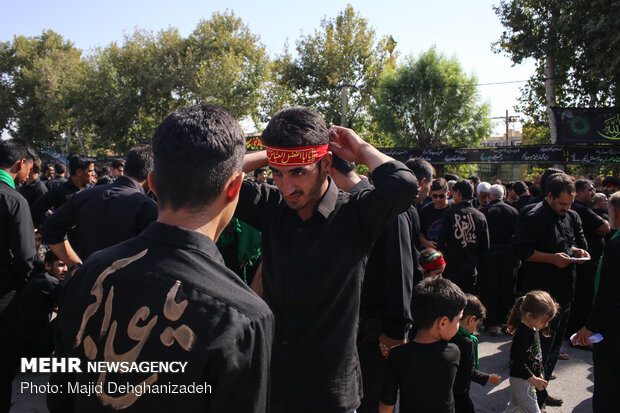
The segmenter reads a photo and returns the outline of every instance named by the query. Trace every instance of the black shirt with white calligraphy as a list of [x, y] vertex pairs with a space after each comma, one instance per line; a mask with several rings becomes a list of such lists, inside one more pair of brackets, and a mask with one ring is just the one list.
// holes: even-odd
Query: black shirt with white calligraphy
[[[241, 281], [237, 275], [227, 268], [215, 244], [203, 234], [178, 227], [155, 222], [137, 237], [93, 254], [69, 282], [60, 309], [55, 347], [58, 357], [79, 357], [82, 373], [52, 373], [50, 383], [63, 385], [64, 393], [48, 393], [48, 406], [51, 412], [174, 412], [268, 412], [268, 382], [271, 346], [273, 335], [273, 315], [265, 303]], [[97, 373], [87, 371], [88, 361], [125, 362], [187, 362], [184, 373], [162, 372]], [[164, 394], [149, 392], [138, 397], [128, 390], [115, 392], [116, 386], [128, 384], [135, 386], [144, 383], [164, 390]], [[66, 391], [70, 385], [91, 383], [103, 383], [104, 391], [91, 395]], [[210, 391], [179, 393], [181, 386], [204, 385], [212, 386]]]

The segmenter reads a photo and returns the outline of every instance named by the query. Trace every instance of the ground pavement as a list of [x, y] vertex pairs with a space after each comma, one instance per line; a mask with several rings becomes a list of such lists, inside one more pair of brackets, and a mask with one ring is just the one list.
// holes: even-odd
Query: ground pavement
[[[593, 385], [592, 360], [592, 353], [585, 350], [572, 348], [565, 342], [562, 351], [570, 355], [570, 360], [558, 360], [555, 372], [557, 379], [552, 381], [548, 388], [549, 393], [564, 400], [563, 407], [547, 407], [547, 413], [587, 413], [592, 412], [591, 400]], [[493, 337], [483, 332], [479, 336], [480, 342], [479, 346], [480, 368], [483, 372], [500, 374], [504, 380], [497, 386], [488, 385], [483, 387], [473, 382], [471, 388], [471, 394], [477, 413], [502, 412], [508, 401], [509, 397], [508, 379], [509, 373], [509, 353], [511, 341], [511, 336], [503, 334], [497, 337]], [[42, 413], [47, 412], [45, 405], [45, 394], [19, 394], [20, 382], [33, 382], [44, 385], [47, 381], [47, 376], [43, 374], [19, 374], [13, 384], [13, 394], [14, 404], [11, 413]]]

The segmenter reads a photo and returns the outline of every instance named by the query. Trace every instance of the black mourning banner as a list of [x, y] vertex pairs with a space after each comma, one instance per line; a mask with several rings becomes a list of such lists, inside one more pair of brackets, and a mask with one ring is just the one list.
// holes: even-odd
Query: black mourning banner
[[552, 108], [557, 124], [558, 129], [557, 144], [592, 143], [620, 143], [620, 107], [602, 108], [561, 108], [555, 107]]
[[418, 157], [426, 160], [432, 164], [477, 164], [500, 163], [515, 163], [519, 164], [540, 163], [563, 163], [566, 159], [566, 155], [565, 148], [560, 146], [522, 146], [516, 147], [470, 148], [443, 148], [423, 149], [419, 148], [409, 149], [379, 149], [384, 153], [403, 162], [412, 157]]

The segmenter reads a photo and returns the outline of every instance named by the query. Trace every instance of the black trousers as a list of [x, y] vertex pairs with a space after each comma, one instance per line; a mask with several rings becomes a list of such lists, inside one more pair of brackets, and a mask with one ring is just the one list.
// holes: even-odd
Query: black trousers
[[[599, 343], [593, 345], [594, 382], [593, 405], [593, 412], [597, 413], [617, 411], [618, 407], [617, 395], [620, 388], [620, 328], [614, 329], [609, 329], [604, 334], [604, 340]], [[616, 320], [610, 322], [618, 322]]]
[[8, 412], [11, 406], [12, 388], [12, 382], [18, 370], [19, 362], [20, 349], [22, 342], [23, 318], [20, 304], [16, 294], [0, 313], [0, 329], [3, 338], [0, 341], [0, 413]]
[[448, 273], [444, 273], [443, 277], [453, 282], [462, 289], [463, 292], [475, 295], [478, 295], [477, 276], [475, 270], [471, 271], [451, 271]]
[[487, 310], [486, 325], [491, 326], [496, 326], [506, 322], [508, 314], [514, 304], [515, 290], [516, 265], [514, 261], [511, 257], [497, 254], [486, 254], [483, 259], [479, 264], [478, 285], [480, 293], [480, 298]]
[[462, 394], [454, 394], [455, 408], [455, 413], [475, 413], [474, 405], [470, 397], [469, 393]]
[[387, 360], [381, 354], [379, 346], [379, 341], [370, 341], [359, 337], [357, 344], [361, 368], [363, 384], [363, 397], [360, 405], [357, 410], [358, 413], [379, 413], [379, 404], [383, 386], [384, 378], [387, 367]]
[[567, 327], [571, 309], [567, 304], [566, 308], [561, 308], [560, 310], [550, 324], [550, 329], [551, 333], [550, 337], [545, 337], [543, 333], [540, 336], [543, 360], [544, 378], [548, 381], [554, 370], [556, 364], [558, 360], [561, 346]]
[[594, 286], [597, 268], [586, 264], [576, 265], [576, 279], [574, 300], [571, 306], [571, 312], [567, 331], [567, 335], [574, 333], [584, 326], [591, 310], [594, 296]]

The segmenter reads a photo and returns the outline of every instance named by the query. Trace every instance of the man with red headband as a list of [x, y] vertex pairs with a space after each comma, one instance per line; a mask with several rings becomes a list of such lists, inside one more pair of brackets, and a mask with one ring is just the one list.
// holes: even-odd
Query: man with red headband
[[[351, 412], [359, 406], [362, 393], [360, 368], [356, 346], [357, 325], [360, 302], [361, 283], [368, 251], [390, 222], [411, 205], [418, 186], [410, 169], [366, 143], [350, 129], [335, 126], [328, 130], [318, 112], [308, 108], [289, 108], [275, 114], [262, 134], [262, 141], [268, 151], [246, 155], [244, 170], [254, 170], [269, 163], [277, 187], [244, 183], [235, 216], [262, 230], [263, 267], [263, 297], [275, 314], [276, 328], [272, 354], [271, 379], [271, 408], [273, 412]], [[367, 164], [376, 188], [352, 194], [341, 192], [327, 175], [332, 156], [330, 151], [342, 158], [353, 162]]]

